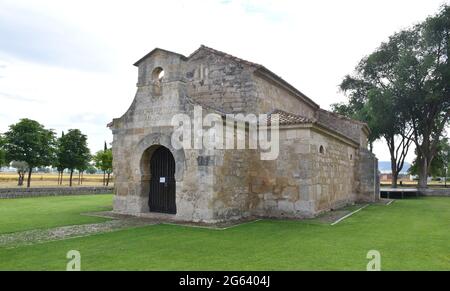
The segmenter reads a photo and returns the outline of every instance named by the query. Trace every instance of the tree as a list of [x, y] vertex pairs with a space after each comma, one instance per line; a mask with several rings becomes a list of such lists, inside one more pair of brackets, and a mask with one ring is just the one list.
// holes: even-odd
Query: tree
[[348, 103], [339, 103], [331, 104], [332, 111], [341, 115], [354, 119], [359, 120], [366, 123], [370, 129], [370, 132], [368, 138], [369, 150], [373, 152], [373, 142], [380, 138], [380, 127], [374, 120], [370, 114], [367, 102], [368, 91], [371, 89], [371, 85], [360, 78], [347, 75], [340, 85], [340, 89], [348, 96]]
[[36, 121], [28, 119], [22, 119], [17, 123], [9, 126], [9, 130], [4, 134], [5, 138], [4, 148], [6, 153], [6, 162], [17, 161], [25, 161], [28, 165], [28, 176], [27, 187], [30, 187], [32, 171], [33, 167], [48, 166], [54, 161], [55, 143], [54, 131], [45, 129], [44, 126]]
[[70, 129], [66, 134], [62, 135], [58, 142], [58, 163], [61, 168], [63, 167], [69, 169], [70, 172], [69, 185], [72, 186], [73, 173], [75, 169], [84, 168], [91, 158], [89, 150], [87, 146], [87, 136], [81, 133], [81, 131], [77, 129]]
[[22, 186], [23, 184], [25, 173], [28, 171], [29, 167], [27, 163], [23, 161], [12, 161], [11, 163], [11, 167], [16, 168], [16, 170], [19, 176], [18, 179], [18, 186]]
[[97, 169], [93, 166], [89, 164], [89, 165], [86, 170], [87, 173], [89, 174], [93, 174], [97, 173]]
[[103, 180], [103, 185], [104, 185], [108, 186], [109, 184], [110, 176], [112, 172], [112, 158], [113, 160], [112, 153], [112, 149], [105, 149], [107, 150], [102, 150], [97, 152], [94, 157], [94, 159], [96, 167], [103, 171], [104, 175], [107, 174], [107, 178]]
[[373, 141], [381, 137], [385, 140], [388, 147], [391, 159], [392, 187], [397, 187], [398, 176], [402, 169], [412, 141], [413, 132], [402, 109], [404, 96], [399, 88], [403, 85], [401, 78], [397, 73], [401, 62], [403, 47], [407, 47], [413, 41], [412, 36], [406, 32], [402, 32], [391, 37], [388, 42], [382, 43], [380, 47], [368, 56], [362, 59], [356, 68], [353, 76], [346, 76], [340, 86], [341, 90], [345, 92], [349, 99], [348, 104], [333, 104], [333, 111], [366, 122], [371, 130], [369, 137], [369, 143], [371, 150]]
[[6, 159], [5, 155], [6, 155], [4, 150], [3, 147], [5, 142], [4, 139], [0, 133], [0, 167], [1, 167], [6, 164]]
[[89, 167], [90, 165], [89, 163], [92, 159], [92, 157], [89, 153], [89, 156], [86, 156], [86, 159], [76, 167], [77, 170], [79, 174], [78, 181], [78, 185], [82, 184], [83, 174]]
[[[351, 109], [355, 107], [357, 112], [361, 111], [367, 112], [369, 121], [372, 117], [377, 128], [388, 144], [391, 160], [393, 178], [393, 186], [395, 186], [396, 173], [400, 172], [410, 145], [413, 141], [417, 149], [417, 162], [419, 170], [419, 187], [423, 188], [427, 186], [427, 175], [436, 152], [438, 143], [450, 118], [450, 63], [449, 59], [450, 49], [449, 39], [450, 31], [450, 6], [443, 6], [441, 10], [437, 15], [410, 29], [404, 30], [391, 36], [388, 42], [384, 43], [373, 53], [361, 61], [356, 70], [356, 77], [347, 77], [341, 86], [344, 91], [348, 90], [346, 84], [351, 84], [349, 105]], [[346, 108], [336, 106], [336, 110], [347, 112]]]
[[419, 179], [419, 188], [427, 188], [427, 177], [438, 149], [438, 145], [445, 131], [445, 127], [448, 126], [450, 114], [450, 6], [443, 6], [437, 15], [430, 17], [424, 22], [414, 27], [414, 32], [417, 36], [417, 43], [409, 49], [409, 58], [405, 58], [402, 70], [400, 72], [407, 85], [402, 88], [405, 95], [405, 108], [413, 128], [413, 136], [417, 151], [417, 163]]
[[61, 146], [62, 140], [64, 136], [64, 131], [62, 131], [61, 137], [57, 139], [55, 167], [57, 168], [58, 174], [58, 185], [62, 185], [63, 179], [63, 175], [64, 171], [67, 167], [67, 165], [65, 165], [65, 158], [63, 150], [63, 147]]
[[[448, 171], [450, 164], [450, 146], [448, 138], [443, 138], [438, 144], [435, 157], [431, 163], [430, 168], [429, 166], [428, 176], [437, 177], [445, 177], [448, 175]], [[418, 162], [417, 164], [418, 157], [413, 162], [408, 172], [413, 175], [418, 175], [419, 171]]]
[[112, 164], [113, 158], [112, 153], [112, 149], [107, 149], [104, 153], [104, 168], [107, 174], [106, 186], [110, 185], [109, 184], [110, 178], [111, 173], [112, 175], [112, 169], [113, 171]]

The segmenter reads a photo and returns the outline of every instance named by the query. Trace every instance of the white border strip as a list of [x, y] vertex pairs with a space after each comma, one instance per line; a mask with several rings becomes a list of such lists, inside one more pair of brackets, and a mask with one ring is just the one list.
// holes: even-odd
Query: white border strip
[[343, 220], [360, 211], [368, 206], [370, 204], [367, 204], [358, 209], [348, 214], [332, 223], [331, 226], [335, 225]]

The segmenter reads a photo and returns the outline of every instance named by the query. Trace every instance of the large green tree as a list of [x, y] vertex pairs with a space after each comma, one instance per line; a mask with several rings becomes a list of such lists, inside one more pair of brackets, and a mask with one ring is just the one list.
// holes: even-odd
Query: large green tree
[[55, 136], [53, 131], [43, 128], [45, 127], [36, 121], [28, 119], [22, 119], [17, 123], [9, 126], [9, 130], [4, 134], [5, 138], [4, 148], [6, 153], [6, 162], [17, 161], [22, 161], [28, 163], [28, 176], [27, 187], [30, 187], [32, 171], [33, 167], [50, 166], [54, 160], [55, 144]]
[[412, 35], [402, 32], [391, 37], [388, 42], [382, 43], [380, 47], [368, 56], [362, 59], [356, 68], [354, 74], [346, 76], [340, 86], [341, 90], [348, 96], [348, 104], [333, 104], [333, 111], [366, 122], [371, 130], [369, 137], [370, 149], [372, 142], [379, 138], [383, 138], [388, 146], [391, 161], [392, 181], [392, 187], [397, 187], [397, 180], [412, 142], [413, 132], [402, 109], [404, 97], [399, 89], [400, 83], [397, 73], [403, 49], [413, 42]]
[[349, 104], [338, 104], [334, 106], [335, 111], [366, 121], [371, 128], [375, 129], [375, 135], [383, 137], [389, 148], [393, 178], [393, 186], [395, 187], [398, 174], [402, 168], [411, 143], [414, 143], [417, 149], [419, 174], [419, 187], [427, 187], [427, 174], [437, 150], [437, 146], [442, 137], [449, 120], [450, 86], [449, 40], [450, 22], [450, 10], [449, 6], [443, 6], [439, 13], [413, 28], [402, 31], [393, 35], [374, 52], [362, 60], [356, 69], [354, 76], [347, 76], [341, 85], [342, 90], [349, 94]]
[[417, 37], [417, 42], [409, 48], [407, 56], [403, 60], [403, 65], [399, 73], [404, 84], [402, 91], [405, 96], [404, 103], [406, 112], [413, 128], [413, 135], [417, 153], [417, 162], [419, 178], [419, 187], [423, 188], [427, 187], [427, 179], [430, 168], [438, 150], [438, 146], [445, 133], [445, 128], [449, 125], [450, 110], [450, 6], [443, 6], [439, 12], [422, 23], [414, 27], [413, 31]]
[[67, 133], [61, 136], [58, 141], [58, 168], [67, 168], [70, 172], [69, 185], [72, 186], [73, 174], [74, 170], [85, 167], [86, 164], [90, 161], [91, 157], [89, 149], [87, 145], [87, 136], [81, 133], [81, 131], [77, 129], [70, 129]]

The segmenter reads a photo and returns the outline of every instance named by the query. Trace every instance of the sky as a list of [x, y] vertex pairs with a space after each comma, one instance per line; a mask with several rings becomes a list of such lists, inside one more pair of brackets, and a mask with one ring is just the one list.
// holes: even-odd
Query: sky
[[[156, 47], [188, 55], [203, 44], [253, 62], [262, 64], [297, 88], [325, 109], [330, 109], [330, 104], [347, 100], [337, 87], [346, 74], [350, 74], [361, 58], [370, 53], [392, 34], [421, 21], [438, 11], [439, 7], [449, 0], [342, 0], [338, 1], [230, 0], [166, 0], [162, 1], [44, 0], [0, 0], [0, 132], [4, 132], [21, 118], [32, 118], [59, 133], [76, 127], [88, 136], [88, 142], [92, 152], [102, 149], [104, 141], [112, 142], [112, 135], [106, 124], [125, 113], [136, 93], [137, 69], [132, 64]], [[387, 148], [383, 142], [376, 142], [374, 152], [380, 160], [390, 160]], [[406, 161], [411, 162], [414, 156], [412, 149]]]

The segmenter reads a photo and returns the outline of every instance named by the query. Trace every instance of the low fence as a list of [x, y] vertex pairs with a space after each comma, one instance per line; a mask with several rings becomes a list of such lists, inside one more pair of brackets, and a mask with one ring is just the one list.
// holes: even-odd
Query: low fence
[[394, 198], [392, 199], [401, 198], [424, 196], [450, 197], [450, 188], [430, 188], [426, 189], [408, 188], [380, 188], [380, 197], [383, 198], [389, 198], [387, 199]]
[[77, 195], [102, 194], [113, 193], [114, 187], [99, 186], [101, 187], [43, 187], [21, 188], [0, 188], [0, 199], [17, 198], [35, 197], [48, 196], [54, 196]]
[[425, 196], [439, 196], [450, 197], [450, 188], [445, 188], [435, 189], [430, 188], [426, 189], [423, 189], [419, 190], [420, 195]]

